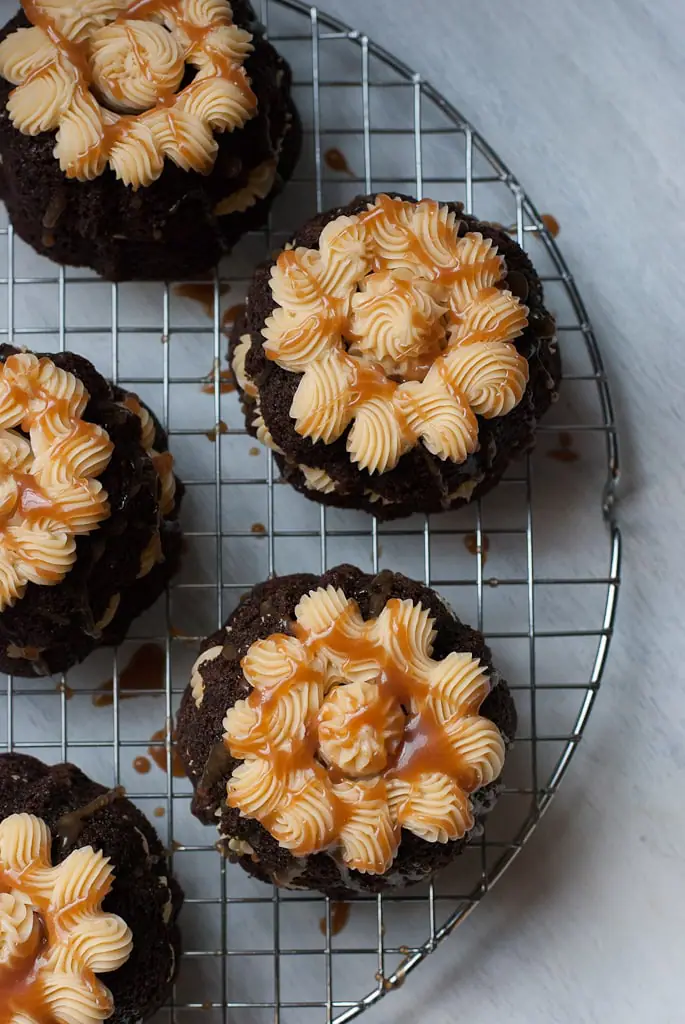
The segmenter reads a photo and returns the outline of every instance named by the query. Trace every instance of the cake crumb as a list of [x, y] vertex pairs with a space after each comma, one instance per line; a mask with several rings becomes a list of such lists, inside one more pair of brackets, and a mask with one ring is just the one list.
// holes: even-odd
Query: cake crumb
[[154, 809], [153, 813], [155, 817], [159, 818], [164, 817], [165, 813], [165, 809], [163, 806], [159, 806]]
[[255, 446], [254, 446], [249, 449], [249, 455], [254, 457], [259, 456], [260, 452], [259, 448]]
[[255, 534], [263, 534], [266, 532], [266, 528], [263, 523], [258, 522], [254, 522], [251, 527], [251, 532]]
[[73, 688], [69, 686], [66, 682], [59, 682], [56, 688], [59, 693], [64, 695], [65, 700], [69, 700], [73, 697], [75, 692]]

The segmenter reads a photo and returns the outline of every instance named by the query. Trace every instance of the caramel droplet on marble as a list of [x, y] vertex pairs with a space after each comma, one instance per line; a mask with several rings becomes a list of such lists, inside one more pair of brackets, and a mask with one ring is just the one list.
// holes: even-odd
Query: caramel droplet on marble
[[[167, 754], [165, 746], [150, 746], [148, 749], [148, 755], [162, 771], [167, 772]], [[172, 749], [171, 766], [173, 778], [185, 778], [186, 774], [182, 763], [173, 744], [175, 738], [172, 732]], [[150, 739], [151, 744], [166, 741], [167, 732], [166, 728], [162, 728], [153, 733]]]
[[[123, 700], [143, 695], [145, 691], [158, 691], [164, 689], [166, 652], [157, 644], [145, 642], [133, 655], [130, 661], [119, 677], [119, 698]], [[114, 684], [113, 678], [104, 682], [93, 696], [92, 701], [97, 708], [112, 705], [114, 698], [113, 694]]]
[[217, 425], [210, 430], [206, 432], [206, 435], [211, 442], [216, 442], [218, 435], [224, 435], [228, 433], [228, 425], [222, 420], [220, 420]]
[[[180, 297], [188, 298], [199, 303], [203, 309], [208, 318], [212, 319], [214, 314], [214, 282], [208, 282], [206, 283], [196, 283], [178, 284], [174, 286], [174, 293]], [[219, 295], [222, 296], [229, 292], [230, 288], [229, 284], [221, 284], [219, 287]]]
[[559, 223], [555, 217], [548, 213], [546, 213], [541, 215], [540, 219], [547, 229], [552, 238], [556, 238], [559, 235], [560, 227]]
[[327, 167], [332, 170], [341, 173], [347, 174], [353, 176], [353, 172], [349, 166], [346, 157], [338, 147], [332, 147], [325, 152], [324, 159]]
[[142, 755], [135, 758], [133, 762], [133, 766], [135, 771], [140, 774], [147, 774], [151, 768], [151, 764], [148, 758]]
[[[344, 902], [333, 902], [331, 905], [331, 921], [330, 932], [331, 936], [338, 935], [345, 927], [349, 919], [351, 908], [351, 904]], [[326, 916], [320, 919], [319, 926], [322, 934], [326, 935]]]
[[[479, 552], [477, 534], [473, 532], [464, 536], [463, 540], [466, 550], [472, 555], [477, 556]], [[490, 546], [489, 536], [481, 532], [481, 542], [482, 562], [483, 566], [487, 561], [487, 557]]]
[[238, 303], [229, 307], [224, 313], [222, 317], [222, 328], [227, 334], [229, 330], [238, 319], [244, 314], [246, 307], [244, 303]]

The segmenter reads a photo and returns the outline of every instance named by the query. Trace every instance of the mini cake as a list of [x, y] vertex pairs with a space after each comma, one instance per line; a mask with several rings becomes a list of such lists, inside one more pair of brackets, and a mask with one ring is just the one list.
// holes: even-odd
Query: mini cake
[[179, 964], [180, 942], [176, 920], [184, 897], [171, 872], [164, 848], [146, 817], [117, 789], [108, 791], [68, 763], [49, 767], [32, 757], [5, 753], [0, 756], [0, 1020], [12, 1024], [40, 1022], [55, 1024], [94, 1024], [106, 1018], [115, 1024], [129, 1024], [149, 1017], [163, 1004]]
[[101, 644], [120, 644], [132, 620], [160, 596], [179, 561], [182, 537], [176, 520], [183, 489], [175, 477], [164, 431], [137, 396], [107, 382], [86, 359], [71, 353], [36, 355], [2, 345], [0, 353], [0, 670], [23, 676], [45, 675], [71, 667]]
[[554, 336], [554, 322], [544, 308], [540, 281], [525, 253], [500, 227], [477, 221], [456, 205], [379, 194], [358, 198], [348, 206], [322, 214], [306, 224], [273, 262], [258, 268], [250, 288], [244, 317], [234, 327], [230, 354], [250, 433], [274, 450], [283, 477], [305, 495], [324, 504], [367, 510], [382, 519], [455, 508], [486, 493], [498, 482], [512, 457], [532, 447], [536, 423], [556, 396], [561, 366]]
[[219, 631], [204, 642], [178, 715], [178, 750], [195, 790], [192, 812], [205, 823], [216, 822], [225, 854], [261, 880], [289, 888], [316, 889], [341, 899], [352, 892], [377, 892], [422, 881], [461, 852], [494, 802], [507, 745], [514, 737], [517, 716], [508, 688], [493, 669], [483, 637], [459, 621], [435, 591], [388, 570], [372, 577], [344, 564], [319, 577], [303, 574], [275, 578], [254, 588]]
[[290, 97], [290, 69], [264, 38], [248, 0], [76, 0], [67, 5], [40, 0], [22, 0], [22, 9], [0, 32], [0, 190], [16, 232], [36, 250], [58, 262], [91, 267], [108, 279], [156, 279], [200, 276], [249, 229], [262, 226], [272, 199], [291, 172], [299, 151], [299, 124]]

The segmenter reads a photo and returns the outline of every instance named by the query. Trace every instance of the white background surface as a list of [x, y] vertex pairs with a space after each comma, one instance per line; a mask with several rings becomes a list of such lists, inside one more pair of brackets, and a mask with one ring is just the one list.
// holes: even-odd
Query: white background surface
[[682, 1022], [685, 1017], [682, 989], [685, 819], [681, 794], [685, 775], [685, 692], [683, 688], [683, 483], [685, 476], [683, 433], [685, 293], [681, 281], [685, 196], [683, 162], [685, 7], [673, 0], [577, 0], [567, 4], [545, 0], [322, 0], [320, 6], [360, 29], [425, 76], [473, 122], [518, 177], [540, 209], [554, 213], [561, 225], [560, 243], [586, 301], [604, 353], [620, 420], [624, 480], [620, 513], [625, 543], [624, 574], [616, 634], [603, 686], [584, 739], [559, 794], [528, 847], [481, 907], [403, 986], [363, 1018], [371, 1021], [535, 1024], [539, 1022]]
[[[617, 632], [602, 690], [580, 748], [555, 802], [521, 857], [469, 920], [395, 992], [361, 1018], [368, 1022], [507, 1024], [677, 1022], [685, 1020], [682, 992], [685, 824], [681, 805], [685, 757], [685, 697], [682, 691], [682, 579], [684, 555], [680, 523], [685, 465], [681, 441], [685, 297], [679, 272], [684, 226], [682, 53], [685, 46], [685, 8], [667, 2], [575, 0], [572, 5], [544, 0], [322, 0], [321, 7], [360, 29], [425, 76], [472, 121], [518, 177], [540, 210], [552, 212], [561, 223], [560, 243], [587, 304], [602, 347], [620, 420], [624, 477], [620, 515], [626, 547]], [[88, 286], [94, 304], [79, 303], [77, 289], [68, 292], [90, 327], [107, 321], [108, 285]], [[247, 541], [227, 555], [228, 574], [261, 577], [266, 571]], [[18, 740], [53, 707], [28, 696], [16, 706]], [[212, 462], [214, 450], [176, 438], [181, 473], [198, 454]], [[71, 701], [69, 737], [91, 722], [89, 699]], [[157, 323], [160, 294], [133, 288], [144, 314]], [[109, 338], [82, 340], [92, 358], [108, 370]], [[201, 422], [180, 417], [171, 399], [176, 425], [205, 428], [212, 423], [212, 399], [201, 410]], [[144, 350], [122, 336], [122, 364], [133, 358], [139, 371]], [[37, 312], [17, 296], [17, 323], [36, 322]], [[198, 529], [201, 503], [188, 499], [185, 516]], [[139, 707], [124, 706], [123, 730], [133, 730]], [[198, 373], [211, 366], [211, 338], [206, 338]], [[136, 785], [126, 754], [121, 768], [127, 785]], [[145, 348], [145, 359], [160, 361], [162, 346]], [[287, 548], [276, 551], [279, 572], [299, 567], [279, 562]], [[150, 731], [145, 721], [139, 736], [143, 751]], [[246, 530], [258, 515], [246, 508], [244, 524]], [[22, 707], [40, 709], [22, 722]], [[199, 934], [208, 931], [205, 916], [197, 922]], [[150, 391], [150, 402], [159, 408], [159, 392]], [[74, 759], [89, 769], [83, 749]], [[572, 539], [582, 551], [583, 536]]]

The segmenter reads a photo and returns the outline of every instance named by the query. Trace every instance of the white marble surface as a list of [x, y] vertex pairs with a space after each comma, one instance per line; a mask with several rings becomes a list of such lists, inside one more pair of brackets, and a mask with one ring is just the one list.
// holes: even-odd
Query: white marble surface
[[[576, 0], [572, 5], [542, 0], [321, 0], [321, 7], [355, 25], [420, 72], [457, 105], [501, 155], [541, 209], [554, 213], [562, 227], [559, 241], [578, 282], [602, 345], [620, 421], [624, 475], [620, 513], [626, 548], [617, 630], [602, 691], [576, 758], [551, 809], [517, 862], [473, 915], [405, 984], [362, 1018], [371, 1022], [450, 1024], [457, 1019], [477, 1024], [575, 1024], [579, 1022], [681, 1024], [685, 1016], [678, 970], [682, 966], [685, 820], [681, 809], [685, 764], [685, 698], [678, 684], [683, 680], [682, 579], [685, 558], [680, 527], [685, 461], [679, 435], [685, 356], [681, 339], [685, 300], [678, 273], [684, 222], [682, 49], [685, 45], [685, 8], [673, 0]], [[107, 321], [108, 286], [94, 284], [80, 305], [78, 285], [70, 286], [67, 313], [94, 331], [82, 344], [103, 369], [109, 370], [109, 339], [96, 326]], [[66, 753], [103, 779], [114, 767], [72, 740], [106, 733], [111, 722], [92, 717], [89, 699], [71, 701], [69, 729], [62, 730]], [[17, 740], [54, 728], [51, 701], [33, 702], [29, 689], [15, 704]], [[154, 704], [121, 712], [124, 734], [139, 739], [142, 753], [162, 716]], [[122, 327], [121, 368], [160, 374], [161, 345], [138, 349]], [[260, 578], [265, 571], [254, 541], [228, 551], [225, 564], [230, 578]], [[158, 289], [124, 290], [126, 314], [156, 325], [161, 307]], [[271, 927], [271, 906], [250, 908], [250, 917], [231, 907], [232, 935]], [[22, 291], [16, 298], [16, 323], [54, 323], [54, 306], [36, 309]], [[175, 444], [180, 463], [213, 460], [213, 448], [179, 436]], [[183, 417], [171, 398], [175, 426], [206, 428], [213, 422], [212, 402]], [[242, 975], [250, 999], [259, 992], [245, 962], [231, 961], [237, 999]], [[202, 895], [189, 856], [176, 861], [187, 890]], [[185, 915], [186, 935], [211, 933], [209, 916]], [[296, 569], [301, 552], [276, 551], [279, 572]], [[187, 822], [176, 812], [174, 839], [198, 841]], [[201, 962], [189, 962], [190, 999], [196, 1001]], [[188, 500], [186, 521], [202, 526], [202, 502]], [[305, 967], [288, 988], [285, 998], [303, 997]], [[212, 1023], [221, 1016], [189, 1011], [178, 1020]], [[202, 313], [174, 308], [175, 315], [203, 327]], [[140, 790], [126, 756], [121, 764], [124, 783]], [[262, 1024], [268, 1017], [235, 1013], [235, 1024]], [[203, 354], [198, 373], [211, 365], [211, 338], [205, 336]], [[300, 1018], [285, 1013], [287, 1024], [320, 1023], [319, 1014]], [[244, 507], [242, 528], [265, 515]], [[306, 922], [318, 938], [318, 908], [313, 907]], [[178, 338], [172, 352], [172, 373], [184, 352]], [[290, 937], [283, 914], [283, 941], [294, 945], [302, 936]], [[199, 558], [192, 572], [212, 572]], [[159, 390], [150, 389], [149, 399], [159, 407]], [[148, 790], [165, 781], [151, 774]], [[178, 662], [180, 686], [188, 669]], [[197, 875], [209, 873], [197, 857]]]
[[647, 1019], [663, 1024], [684, 1020], [682, 989], [685, 819], [680, 791], [685, 780], [685, 725], [682, 526], [685, 456], [682, 442], [685, 354], [682, 337], [685, 303], [680, 271], [684, 228], [682, 51], [685, 44], [685, 7], [673, 0], [579, 0], [567, 5], [543, 0], [420, 0], [323, 0], [320, 6], [364, 31], [433, 82], [484, 133], [542, 209], [552, 211], [563, 227], [559, 240], [584, 295], [603, 348], [620, 420], [624, 477], [620, 513], [625, 542], [624, 577], [616, 633], [605, 681], [584, 739], [557, 798], [526, 850], [475, 915], [394, 994], [368, 1013], [367, 1020], [409, 1024], [414, 1021], [528, 1024], [594, 1022], [629, 1024]]

